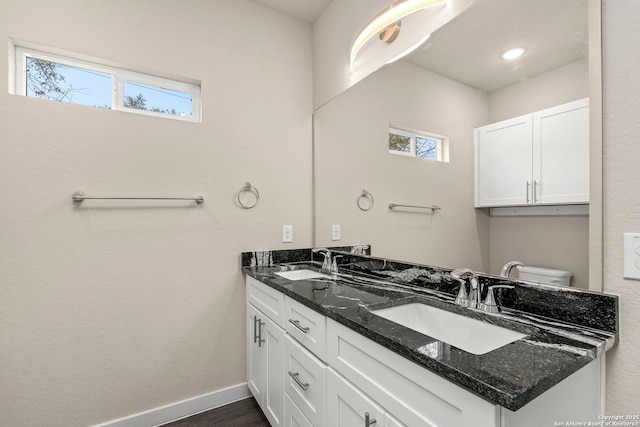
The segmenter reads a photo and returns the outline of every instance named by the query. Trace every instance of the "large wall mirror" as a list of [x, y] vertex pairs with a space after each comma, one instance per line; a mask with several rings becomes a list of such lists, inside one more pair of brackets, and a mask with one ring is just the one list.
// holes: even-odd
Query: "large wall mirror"
[[[474, 209], [474, 128], [587, 97], [594, 99], [593, 79], [599, 79], [599, 51], [595, 59], [589, 44], [589, 33], [600, 35], [599, 20], [593, 19], [593, 0], [483, 0], [435, 32], [423, 46], [405, 58], [383, 67], [316, 110], [314, 114], [315, 242], [317, 246], [370, 243], [375, 256], [453, 268], [466, 267], [496, 275], [506, 262], [517, 259], [528, 265], [573, 271], [572, 286], [599, 290], [599, 281], [590, 281], [590, 265], [595, 259], [589, 250], [594, 231], [600, 233], [593, 221], [600, 218], [600, 206], [592, 201], [590, 215], [510, 216], [491, 216], [488, 209]], [[443, 137], [441, 162], [392, 153], [389, 149], [389, 128]], [[500, 58], [500, 52], [519, 45], [528, 49], [519, 60], [508, 62]], [[437, 205], [441, 209], [389, 209], [389, 203], [423, 206]], [[332, 240], [333, 225], [340, 225], [340, 241]], [[598, 168], [592, 168], [591, 177], [601, 181]], [[602, 144], [592, 133], [591, 144]], [[357, 202], [364, 190], [371, 195]]]

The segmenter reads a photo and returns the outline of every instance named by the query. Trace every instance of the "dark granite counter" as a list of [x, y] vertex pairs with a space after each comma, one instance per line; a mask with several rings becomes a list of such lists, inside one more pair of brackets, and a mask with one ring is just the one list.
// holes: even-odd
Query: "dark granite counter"
[[[515, 411], [595, 359], [615, 344], [618, 330], [618, 296], [566, 288], [561, 288], [479, 274], [478, 279], [483, 285], [510, 284], [515, 289], [496, 289], [496, 298], [502, 309], [501, 313], [491, 314], [453, 304], [459, 283], [450, 277], [449, 270], [431, 266], [416, 265], [331, 250], [343, 256], [338, 257], [340, 273], [329, 279], [289, 280], [273, 274], [283, 270], [300, 268], [319, 269], [321, 264], [312, 258], [317, 255], [308, 250], [249, 252], [242, 255], [243, 272], [272, 287], [318, 312], [352, 329], [383, 346], [493, 403]], [[411, 303], [419, 302], [523, 333], [526, 337], [481, 355], [473, 354], [370, 313], [371, 310]]]

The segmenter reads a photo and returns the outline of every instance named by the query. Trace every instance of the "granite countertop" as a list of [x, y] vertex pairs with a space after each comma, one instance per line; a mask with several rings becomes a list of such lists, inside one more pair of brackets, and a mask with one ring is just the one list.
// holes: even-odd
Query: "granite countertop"
[[[512, 280], [478, 276], [482, 284], [514, 284], [516, 289], [496, 289], [496, 298], [503, 308], [501, 313], [490, 314], [454, 304], [457, 284], [446, 269], [400, 263], [363, 256], [345, 255], [341, 260], [340, 273], [329, 279], [289, 280], [274, 274], [285, 269], [306, 268], [319, 270], [320, 264], [309, 259], [296, 262], [274, 263], [271, 253], [265, 266], [255, 266], [256, 262], [245, 262], [243, 253], [243, 272], [320, 313], [346, 326], [379, 344], [493, 403], [515, 411], [590, 362], [615, 344], [617, 336], [617, 297], [585, 291], [565, 290]], [[418, 302], [508, 328], [527, 335], [523, 338], [482, 355], [473, 354], [370, 313], [370, 310]], [[535, 302], [545, 301], [545, 292], [550, 300], [537, 312], [523, 311], [522, 295]], [[592, 311], [596, 319], [580, 318], [580, 325], [562, 316], [571, 316], [574, 309]]]

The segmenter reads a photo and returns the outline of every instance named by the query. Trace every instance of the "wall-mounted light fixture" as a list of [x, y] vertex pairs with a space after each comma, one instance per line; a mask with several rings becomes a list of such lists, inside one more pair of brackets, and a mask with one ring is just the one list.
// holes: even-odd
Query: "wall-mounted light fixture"
[[377, 15], [360, 31], [353, 44], [350, 55], [350, 69], [353, 70], [353, 66], [358, 53], [367, 42], [376, 35], [379, 34], [381, 40], [387, 43], [393, 42], [399, 33], [400, 29], [400, 20], [412, 14], [434, 5], [443, 4], [447, 0], [400, 0], [391, 5]]

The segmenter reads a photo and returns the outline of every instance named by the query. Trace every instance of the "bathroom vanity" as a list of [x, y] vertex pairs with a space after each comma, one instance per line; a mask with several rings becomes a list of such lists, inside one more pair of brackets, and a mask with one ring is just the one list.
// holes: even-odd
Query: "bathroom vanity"
[[[552, 287], [482, 275], [477, 277], [482, 285], [510, 285], [511, 289], [494, 289], [501, 313], [488, 313], [454, 304], [460, 282], [453, 280], [447, 269], [414, 265], [339, 252], [338, 273], [324, 272], [310, 250], [243, 253], [243, 270], [246, 274], [247, 372], [248, 386], [273, 426], [394, 426], [490, 427], [554, 425], [556, 421], [596, 421], [603, 411], [605, 352], [616, 343], [618, 298], [610, 295]], [[420, 308], [418, 318], [412, 311]]]

